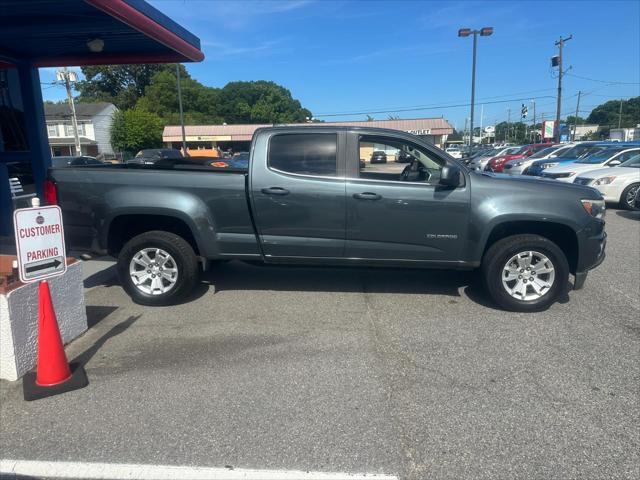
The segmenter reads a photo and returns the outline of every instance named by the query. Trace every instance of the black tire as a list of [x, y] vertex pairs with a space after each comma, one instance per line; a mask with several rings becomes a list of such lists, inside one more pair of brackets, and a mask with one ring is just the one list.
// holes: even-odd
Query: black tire
[[[569, 266], [565, 255], [557, 245], [547, 238], [538, 235], [522, 234], [507, 237], [496, 242], [488, 249], [484, 256], [482, 266], [482, 274], [484, 286], [491, 297], [500, 307], [506, 310], [520, 312], [532, 312], [545, 310], [562, 296], [566, 295], [569, 275]], [[540, 297], [534, 300], [522, 300], [511, 296], [504, 286], [502, 281], [503, 269], [509, 260], [517, 254], [525, 251], [534, 251], [545, 255], [553, 265], [555, 272], [555, 278], [550, 288]]]
[[619, 205], [622, 209], [630, 210], [634, 211], [639, 209], [634, 205], [635, 201], [635, 193], [632, 192], [637, 192], [638, 187], [640, 187], [640, 183], [635, 183], [626, 187], [624, 191], [622, 192], [620, 200]]
[[[142, 305], [155, 306], [170, 305], [180, 302], [192, 291], [199, 279], [199, 270], [196, 256], [190, 244], [179, 236], [169, 232], [161, 231], [150, 231], [134, 237], [124, 245], [118, 256], [117, 269], [121, 284], [124, 289], [135, 302]], [[177, 269], [177, 278], [172, 288], [164, 293], [153, 294], [144, 292], [135, 285], [129, 273], [130, 262], [137, 253], [146, 248], [157, 248], [165, 251], [172, 257]]]

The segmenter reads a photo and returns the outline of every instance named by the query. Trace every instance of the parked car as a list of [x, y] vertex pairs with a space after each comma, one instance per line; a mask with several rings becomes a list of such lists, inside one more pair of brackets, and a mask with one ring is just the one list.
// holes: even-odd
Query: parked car
[[614, 145], [612, 142], [583, 142], [564, 152], [558, 157], [534, 161], [523, 173], [524, 175], [540, 176], [544, 170], [560, 165], [567, 165], [592, 154], [603, 150]]
[[56, 156], [51, 158], [53, 167], [82, 166], [97, 166], [102, 165], [105, 163], [90, 156]]
[[619, 204], [620, 207], [631, 210], [636, 210], [640, 208], [636, 201], [640, 188], [640, 153], [638, 153], [618, 166], [602, 168], [581, 173], [573, 182], [574, 184], [590, 186], [600, 191], [606, 201]]
[[383, 151], [374, 151], [371, 156], [370, 161], [371, 164], [374, 164], [387, 163], [387, 156], [385, 152]]
[[414, 159], [414, 158], [409, 152], [402, 150], [400, 151], [399, 151], [396, 157], [396, 162], [401, 163], [411, 163]]
[[627, 144], [619, 143], [620, 147], [609, 147], [566, 165], [560, 165], [546, 169], [542, 172], [541, 176], [547, 178], [551, 178], [571, 183], [578, 174], [603, 167], [612, 167], [617, 166], [633, 157], [640, 152], [640, 143], [634, 148]]
[[[213, 260], [234, 259], [272, 264], [302, 264], [481, 269], [487, 292], [501, 308], [519, 311], [543, 310], [565, 295], [570, 272], [575, 276], [574, 289], [582, 288], [589, 270], [603, 262], [606, 239], [604, 228], [604, 199], [594, 188], [551, 181], [474, 172], [423, 139], [397, 130], [328, 126], [282, 127], [260, 128], [254, 132], [248, 173], [219, 169], [188, 170], [169, 176], [160, 167], [138, 168], [127, 164], [83, 170], [81, 174], [73, 168], [51, 168], [46, 185], [49, 201], [58, 199], [62, 209], [69, 249], [93, 251], [118, 257], [117, 268], [122, 286], [136, 302], [148, 305], [172, 304], [185, 298], [196, 285], [201, 267]], [[418, 159], [400, 172], [360, 172], [355, 163], [361, 138], [410, 147]], [[346, 148], [338, 148], [338, 136], [345, 139]], [[380, 176], [372, 183], [370, 175]]]
[[518, 151], [522, 146], [501, 146], [489, 151], [484, 154], [474, 158], [468, 164], [470, 169], [477, 170], [484, 170], [487, 164], [492, 158], [504, 155], [512, 154]]
[[144, 149], [140, 151], [131, 159], [126, 161], [126, 163], [133, 164], [145, 164], [149, 165], [154, 164], [158, 161], [163, 160], [179, 160], [184, 158], [182, 154], [179, 150], [167, 148], [159, 148], [157, 149]]
[[552, 146], [550, 143], [541, 143], [539, 144], [531, 144], [522, 146], [518, 151], [512, 154], [495, 157], [490, 160], [484, 170], [486, 170], [498, 173], [502, 173], [506, 163], [510, 161], [529, 157], [539, 151]]
[[450, 146], [445, 149], [445, 152], [452, 156], [454, 158], [461, 158], [462, 156], [462, 151], [460, 147], [456, 146]]
[[504, 166], [504, 173], [515, 175], [521, 175], [534, 161], [552, 158], [556, 158], [564, 152], [572, 148], [573, 144], [567, 144], [565, 145], [555, 145], [539, 151], [529, 157], [508, 161]]

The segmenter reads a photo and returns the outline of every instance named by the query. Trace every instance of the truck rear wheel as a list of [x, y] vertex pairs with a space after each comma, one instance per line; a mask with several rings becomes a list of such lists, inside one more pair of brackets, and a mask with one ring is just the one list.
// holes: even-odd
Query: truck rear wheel
[[169, 305], [177, 303], [190, 293], [198, 281], [199, 273], [196, 255], [189, 243], [179, 236], [169, 232], [159, 231], [150, 231], [137, 236], [128, 241], [119, 253], [117, 267], [118, 273], [122, 286], [135, 302], [144, 305], [154, 306]]
[[492, 299], [501, 307], [509, 311], [528, 312], [545, 310], [561, 296], [566, 293], [569, 273], [569, 266], [565, 255], [555, 243], [542, 236], [525, 234], [511, 236], [498, 241], [489, 248], [484, 257], [482, 267], [484, 284]]

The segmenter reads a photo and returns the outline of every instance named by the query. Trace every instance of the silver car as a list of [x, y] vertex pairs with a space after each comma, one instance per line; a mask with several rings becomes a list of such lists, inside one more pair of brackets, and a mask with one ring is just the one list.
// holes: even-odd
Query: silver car
[[535, 161], [545, 159], [558, 157], [564, 152], [569, 150], [575, 144], [565, 144], [563, 145], [555, 145], [544, 149], [530, 156], [531, 157], [522, 158], [510, 161], [504, 166], [504, 173], [512, 175], [520, 175]]
[[490, 151], [484, 155], [478, 157], [473, 159], [468, 165], [470, 169], [475, 170], [484, 170], [488, 162], [493, 158], [499, 156], [506, 155], [514, 153], [520, 149], [520, 146], [510, 146], [508, 147], [500, 147]]

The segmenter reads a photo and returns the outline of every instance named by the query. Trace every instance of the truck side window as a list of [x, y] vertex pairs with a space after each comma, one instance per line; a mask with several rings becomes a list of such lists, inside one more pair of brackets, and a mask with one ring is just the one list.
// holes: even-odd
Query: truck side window
[[389, 137], [381, 137], [362, 135], [359, 141], [359, 178], [384, 181], [419, 183], [433, 184], [438, 183], [442, 166], [442, 160], [436, 158], [426, 150], [402, 139], [397, 139]]
[[269, 167], [287, 173], [322, 176], [337, 176], [337, 135], [321, 133], [303, 134], [281, 134], [273, 136], [270, 141], [268, 160]]

